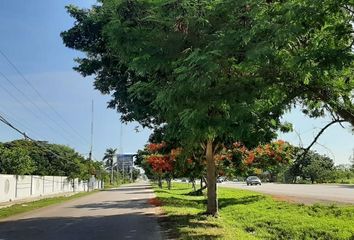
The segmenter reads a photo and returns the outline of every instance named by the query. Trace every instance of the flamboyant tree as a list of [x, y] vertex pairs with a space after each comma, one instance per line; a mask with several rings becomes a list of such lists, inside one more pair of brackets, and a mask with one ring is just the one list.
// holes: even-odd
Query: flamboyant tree
[[167, 146], [165, 142], [160, 143], [151, 143], [146, 146], [146, 149], [149, 154], [145, 156], [145, 160], [149, 167], [151, 167], [153, 173], [157, 176], [159, 188], [163, 187], [162, 186], [162, 178], [166, 179], [168, 185], [168, 189], [172, 188], [171, 187], [171, 181], [173, 177], [174, 173], [174, 167], [176, 158], [179, 154], [180, 150], [178, 149], [171, 149]]
[[223, 147], [221, 151], [215, 155], [215, 159], [217, 163], [219, 171], [223, 174], [236, 176], [237, 175], [243, 175], [246, 173], [254, 173], [268, 171], [272, 168], [279, 166], [288, 164], [294, 159], [293, 148], [290, 144], [282, 140], [278, 140], [273, 142], [265, 144], [259, 145], [253, 148], [248, 148], [243, 144], [239, 142], [234, 142], [231, 146], [227, 147]]
[[78, 60], [79, 66], [75, 68], [84, 75], [96, 74], [95, 87], [105, 94], [112, 94], [113, 98], [109, 105], [123, 113], [122, 119], [126, 121], [136, 120], [145, 126], [157, 126], [166, 122], [178, 134], [182, 145], [204, 146], [207, 167], [208, 189], [208, 214], [217, 215], [216, 172], [215, 154], [222, 143], [237, 139], [249, 147], [268, 142], [275, 138], [277, 129], [282, 127], [280, 117], [296, 101], [303, 101], [310, 116], [320, 116], [325, 108], [332, 112], [335, 118], [341, 118], [353, 124], [353, 109], [352, 98], [353, 82], [350, 78], [353, 58], [352, 48], [352, 4], [345, 1], [292, 0], [280, 2], [276, 1], [216, 1], [198, 0], [154, 1], [107, 0], [89, 10], [68, 7], [68, 11], [76, 20], [75, 26], [61, 35], [67, 46], [87, 53], [86, 57]]

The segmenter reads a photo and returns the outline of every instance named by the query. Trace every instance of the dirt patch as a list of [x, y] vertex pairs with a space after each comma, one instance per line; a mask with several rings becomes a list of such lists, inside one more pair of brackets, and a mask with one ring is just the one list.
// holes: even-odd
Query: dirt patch
[[149, 199], [148, 202], [149, 204], [154, 206], [158, 207], [162, 206], [162, 203], [158, 198], [154, 197], [156, 198]]
[[272, 196], [272, 198], [276, 201], [283, 201], [287, 202], [294, 203], [296, 202], [296, 198], [295, 200], [294, 197], [283, 196], [275, 195], [277, 196]]

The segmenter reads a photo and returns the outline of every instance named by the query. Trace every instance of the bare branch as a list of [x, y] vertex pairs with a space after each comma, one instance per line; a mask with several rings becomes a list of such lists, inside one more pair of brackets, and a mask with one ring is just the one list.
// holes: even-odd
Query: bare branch
[[316, 145], [318, 145], [327, 150], [327, 152], [331, 154], [334, 161], [335, 161], [336, 157], [335, 159], [335, 155], [332, 150], [322, 144], [321, 144], [317, 142]]
[[311, 143], [304, 151], [297, 159], [298, 160], [305, 158], [307, 154], [310, 150], [313, 145], [317, 142], [318, 138], [322, 135], [324, 131], [332, 125], [336, 123], [339, 123], [346, 122], [345, 120], [341, 119], [335, 119], [329, 123], [319, 131], [319, 132], [315, 137], [313, 141]]

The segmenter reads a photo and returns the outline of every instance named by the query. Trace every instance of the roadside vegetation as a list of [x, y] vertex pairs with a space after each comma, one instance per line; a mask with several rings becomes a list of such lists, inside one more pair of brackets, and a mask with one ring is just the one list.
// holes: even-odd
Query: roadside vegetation
[[171, 236], [180, 239], [241, 239], [245, 240], [250, 239], [290, 239], [294, 240], [301, 239], [326, 239], [330, 240], [343, 239], [354, 239], [354, 206], [319, 205], [317, 204], [309, 206], [301, 204], [295, 204], [274, 200], [269, 196], [249, 191], [226, 188], [219, 188], [218, 192], [219, 202], [219, 217], [215, 218], [205, 215], [205, 206], [207, 201], [205, 196], [189, 196], [192, 189], [190, 184], [174, 183], [170, 191], [165, 186], [162, 190], [155, 184], [155, 192], [163, 210], [166, 216], [162, 221], [162, 225]]
[[11, 206], [7, 207], [0, 208], [0, 219], [9, 217], [14, 215], [31, 211], [37, 209], [56, 204], [59, 204], [67, 201], [86, 196], [93, 193], [98, 192], [96, 191], [93, 191], [89, 192], [83, 192], [77, 193], [73, 195], [67, 196], [63, 196], [47, 198], [35, 201], [16, 204]]
[[55, 144], [50, 144], [46, 142], [37, 142], [26, 140], [17, 140], [9, 142], [0, 143], [0, 174], [26, 175], [55, 176], [66, 176], [72, 179], [77, 178], [81, 180], [88, 180], [93, 175], [98, 179], [105, 179], [106, 175], [107, 175], [101, 163], [87, 159], [71, 148], [67, 146]]
[[115, 163], [116, 155], [114, 149], [108, 149], [101, 161], [91, 160], [86, 158], [71, 148], [67, 146], [56, 144], [51, 144], [47, 142], [42, 142], [26, 140], [13, 140], [15, 141], [0, 143], [0, 174], [25, 175], [54, 176], [66, 176], [70, 179], [88, 180], [92, 176], [105, 182], [105, 188], [117, 187], [123, 183], [128, 183], [136, 180], [140, 173], [136, 168], [132, 169], [132, 174], [130, 174], [131, 169], [125, 169], [126, 173], [122, 174], [122, 169], [117, 167]]
[[260, 174], [259, 175], [264, 181], [287, 183], [332, 183], [349, 184], [354, 183], [354, 155], [350, 158], [352, 158], [351, 162], [347, 164], [335, 165], [333, 159], [325, 155], [322, 155], [314, 151], [310, 150], [307, 152], [306, 156], [302, 157], [304, 150], [298, 147], [293, 147], [294, 153], [292, 161], [287, 165], [276, 166], [268, 169]]
[[[189, 171], [190, 178], [203, 177], [206, 183], [208, 199], [207, 212], [211, 215], [218, 215], [216, 188], [217, 175], [229, 172], [246, 172], [245, 165], [263, 172], [270, 166], [276, 167], [287, 162], [279, 148], [256, 152], [258, 147], [274, 146], [279, 131], [286, 132], [293, 130], [291, 124], [283, 121], [283, 116], [295, 107], [303, 111], [306, 116], [313, 118], [328, 117], [329, 123], [320, 130], [310, 145], [304, 148], [302, 159], [324, 131], [333, 124], [341, 124], [350, 128], [354, 126], [353, 91], [354, 87], [353, 74], [353, 2], [330, 0], [320, 2], [315, 0], [267, 1], [211, 1], [205, 0], [151, 1], [109, 0], [99, 2], [87, 10], [71, 5], [67, 6], [67, 11], [74, 19], [73, 26], [60, 34], [67, 47], [83, 52], [76, 60], [77, 65], [73, 68], [84, 76], [94, 76], [94, 88], [112, 97], [107, 106], [118, 111], [123, 122], [137, 122], [154, 130], [148, 144], [166, 145], [150, 151], [145, 161], [154, 172], [168, 176], [173, 169], [178, 169], [180, 175]], [[317, 167], [317, 163], [304, 169], [308, 176]], [[242, 144], [236, 148], [235, 143]]]

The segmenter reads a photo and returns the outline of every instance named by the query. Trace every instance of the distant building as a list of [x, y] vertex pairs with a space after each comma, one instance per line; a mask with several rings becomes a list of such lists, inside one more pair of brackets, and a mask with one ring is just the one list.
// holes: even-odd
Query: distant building
[[132, 169], [132, 168], [134, 165], [134, 160], [135, 154], [118, 154], [117, 156], [118, 168], [121, 169], [122, 169], [124, 165], [124, 170], [127, 170], [125, 171]]

